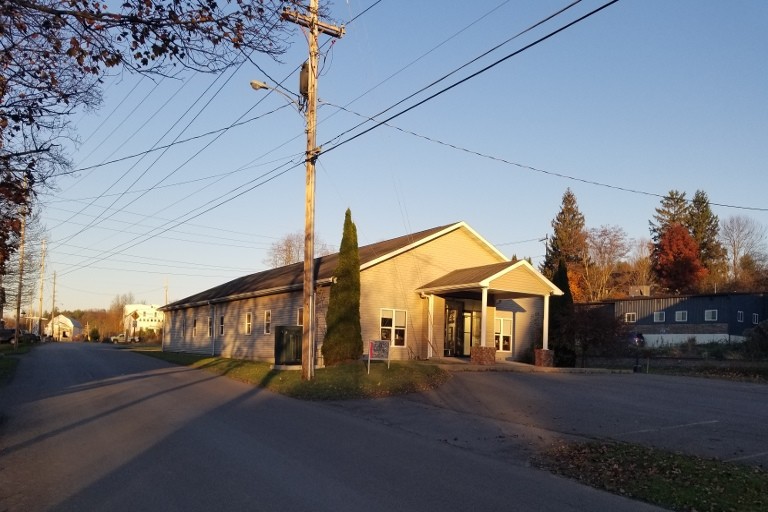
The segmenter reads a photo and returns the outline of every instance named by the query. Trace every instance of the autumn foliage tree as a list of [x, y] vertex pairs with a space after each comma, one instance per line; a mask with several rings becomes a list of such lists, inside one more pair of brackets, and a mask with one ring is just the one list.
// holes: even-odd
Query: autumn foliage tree
[[653, 258], [654, 271], [660, 285], [670, 291], [678, 293], [691, 293], [697, 291], [700, 281], [706, 276], [707, 270], [700, 261], [698, 247], [687, 228], [681, 224], [675, 223], [667, 227], [660, 237]]
[[[3, 0], [0, 4], [0, 165], [1, 249], [13, 251], [16, 225], [5, 218], [6, 212], [27, 204], [35, 191], [70, 169], [67, 155], [62, 152], [63, 142], [77, 137], [68, 119], [74, 114], [96, 108], [101, 100], [100, 85], [110, 70], [132, 72], [160, 77], [175, 74], [174, 68], [206, 72], [218, 72], [241, 63], [256, 53], [278, 56], [284, 51], [287, 26], [281, 20], [282, 5], [294, 3], [277, 0], [233, 0], [222, 2], [211, 0], [171, 0], [107, 2], [96, 0]], [[23, 182], [27, 186], [21, 198], [17, 192]]]

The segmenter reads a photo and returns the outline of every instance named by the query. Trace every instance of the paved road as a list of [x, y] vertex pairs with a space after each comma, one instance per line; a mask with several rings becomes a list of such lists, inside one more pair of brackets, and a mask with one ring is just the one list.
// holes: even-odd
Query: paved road
[[768, 467], [768, 385], [740, 383], [709, 379], [687, 378], [639, 374], [562, 374], [491, 372], [459, 372], [442, 388], [427, 393], [376, 401], [339, 402], [333, 405], [360, 417], [505, 460], [524, 464], [540, 449], [558, 438], [581, 440], [608, 439], [639, 443], [701, 456]]
[[0, 428], [0, 511], [161, 511], [259, 510], [408, 511], [525, 510], [548, 511], [634, 511], [657, 510], [649, 506], [588, 488], [537, 470], [451, 445], [438, 439], [364, 418], [338, 406], [297, 401], [199, 371], [176, 367], [108, 345], [48, 344], [23, 357], [15, 379], [0, 391], [0, 410], [5, 415]]

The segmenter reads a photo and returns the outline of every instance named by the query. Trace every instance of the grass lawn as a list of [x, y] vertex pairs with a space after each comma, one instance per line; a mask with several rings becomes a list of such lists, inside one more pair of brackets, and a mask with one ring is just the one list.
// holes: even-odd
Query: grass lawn
[[11, 344], [0, 344], [0, 384], [4, 383], [14, 372], [18, 363], [18, 359], [14, 357], [7, 357], [10, 356], [19, 355], [28, 353], [31, 348], [28, 344], [20, 344], [17, 350], [14, 350], [14, 346]]
[[307, 400], [339, 400], [359, 398], [375, 398], [428, 390], [437, 387], [449, 378], [449, 373], [433, 365], [420, 362], [392, 362], [388, 370], [385, 362], [373, 361], [369, 376], [367, 372], [367, 365], [360, 361], [316, 370], [314, 379], [310, 381], [302, 381], [300, 371], [272, 370], [269, 363], [176, 353], [163, 352], [158, 349], [139, 348], [133, 351], [165, 360], [172, 363], [196, 368], [251, 384], [292, 397]]
[[651, 368], [650, 372], [654, 374], [710, 378], [755, 383], [768, 384], [768, 368], [764, 367], [702, 367], [683, 367]]
[[678, 511], [748, 511], [753, 512], [768, 511], [768, 472], [755, 467], [672, 453], [632, 444], [607, 442], [583, 443], [560, 443], [551, 448], [538, 462], [541, 467], [576, 480], [588, 485]]

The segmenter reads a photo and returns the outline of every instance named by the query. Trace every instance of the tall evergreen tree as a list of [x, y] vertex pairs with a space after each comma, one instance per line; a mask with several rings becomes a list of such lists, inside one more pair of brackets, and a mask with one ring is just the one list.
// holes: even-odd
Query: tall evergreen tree
[[360, 318], [360, 265], [356, 227], [351, 218], [351, 210], [346, 210], [344, 226], [337, 267], [334, 272], [335, 282], [331, 287], [326, 320], [327, 329], [322, 348], [324, 359], [326, 365], [333, 365], [344, 361], [357, 359], [362, 355], [363, 347]]
[[547, 277], [551, 279], [554, 275], [561, 258], [569, 267], [580, 262], [586, 246], [585, 218], [578, 208], [576, 198], [572, 191], [568, 188], [563, 195], [561, 209], [551, 223], [553, 230], [553, 236], [547, 242], [545, 258], [540, 267], [541, 272]]
[[551, 281], [565, 294], [561, 296], [551, 296], [550, 301], [549, 330], [552, 339], [550, 345], [554, 353], [554, 361], [556, 366], [575, 366], [576, 357], [574, 332], [572, 328], [574, 312], [574, 302], [569, 282], [567, 265], [563, 257], [559, 262]]
[[725, 280], [727, 270], [725, 249], [719, 239], [720, 230], [718, 217], [712, 212], [707, 195], [704, 191], [697, 190], [691, 203], [688, 217], [687, 226], [692, 237], [698, 246], [699, 250], [699, 258], [708, 271], [708, 285], [716, 289], [718, 284]]
[[651, 238], [654, 245], [658, 245], [661, 236], [667, 228], [673, 224], [680, 224], [687, 227], [690, 207], [684, 193], [676, 190], [671, 190], [661, 201], [661, 205], [655, 209], [654, 222], [649, 220]]

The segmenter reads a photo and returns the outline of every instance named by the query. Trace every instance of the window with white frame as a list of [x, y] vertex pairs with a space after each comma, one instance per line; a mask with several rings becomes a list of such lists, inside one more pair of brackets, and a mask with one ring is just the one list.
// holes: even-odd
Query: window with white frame
[[381, 339], [390, 341], [391, 345], [396, 346], [405, 346], [406, 336], [406, 322], [407, 314], [405, 310], [389, 309], [381, 309], [380, 325]]
[[629, 313], [625, 313], [624, 318], [625, 323], [635, 323], [636, 321], [636, 313], [634, 312], [627, 312]]
[[303, 314], [304, 308], [300, 307], [297, 312], [297, 314], [296, 325], [301, 326], [303, 326]]
[[757, 313], [753, 313], [752, 318], [752, 323], [756, 325], [759, 323], [759, 314]]
[[675, 321], [678, 322], [687, 322], [687, 310], [684, 310], [680, 311], [675, 311]]
[[717, 321], [718, 316], [718, 312], [715, 308], [710, 310], [705, 310], [704, 315], [704, 320], [707, 321]]
[[742, 323], [744, 322], [744, 312], [742, 311], [737, 311], [737, 322]]
[[272, 311], [268, 310], [264, 312], [264, 333], [266, 334], [270, 334], [271, 332], [271, 312]]
[[661, 323], [665, 322], [665, 312], [663, 311], [657, 311], [653, 313], [654, 317], [654, 322], [657, 323]]
[[248, 311], [245, 315], [245, 323], [244, 328], [245, 334], [249, 335], [252, 334], [252, 313]]
[[224, 315], [221, 315], [219, 321], [219, 335], [222, 336], [224, 335], [224, 325], [225, 319]]
[[194, 318], [193, 321], [192, 331], [192, 335], [194, 338], [197, 334], [197, 318]]
[[208, 337], [212, 337], [213, 335], [213, 318], [209, 316], [208, 318], [207, 316], [207, 331]]
[[511, 351], [512, 325], [512, 318], [497, 318], [495, 321], [495, 333], [494, 333], [496, 349], [502, 351]]

